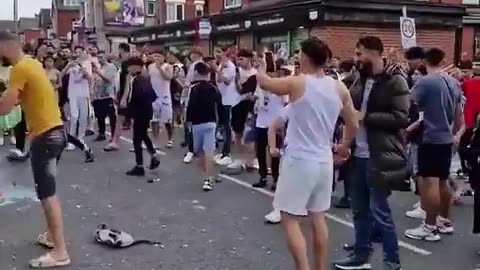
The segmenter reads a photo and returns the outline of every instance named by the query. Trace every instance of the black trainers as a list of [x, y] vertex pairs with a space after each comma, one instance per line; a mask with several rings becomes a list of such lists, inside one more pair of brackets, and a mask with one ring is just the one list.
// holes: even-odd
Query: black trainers
[[203, 190], [203, 191], [208, 192], [213, 190], [213, 184], [211, 179], [206, 179], [205, 181], [204, 179]]
[[350, 256], [343, 260], [338, 261], [333, 263], [335, 269], [350, 270], [367, 270], [372, 269], [371, 265], [368, 260], [369, 259], [362, 259], [358, 257], [353, 255], [354, 256]]
[[158, 168], [160, 164], [160, 160], [158, 156], [158, 154], [156, 154], [152, 155], [152, 156], [149, 168], [151, 170], [157, 169]]
[[343, 197], [339, 200], [337, 202], [334, 206], [335, 206], [335, 208], [345, 209], [349, 209], [350, 207], [350, 199], [344, 196], [345, 197]]
[[126, 174], [130, 176], [145, 176], [145, 169], [141, 166], [135, 166], [133, 169], [129, 170]]
[[90, 148], [89, 150], [85, 151], [85, 163], [93, 163], [95, 160], [93, 152]]
[[94, 131], [90, 130], [86, 130], [85, 135], [85, 136], [89, 137], [87, 136], [92, 136], [96, 133]]
[[277, 184], [278, 183], [274, 182], [271, 187], [270, 190], [273, 192], [275, 192], [277, 188]]
[[99, 142], [100, 141], [105, 141], [106, 139], [106, 135], [102, 134], [99, 134], [95, 139], [95, 141]]
[[261, 178], [257, 183], [252, 184], [252, 187], [257, 188], [265, 188], [267, 186], [267, 182], [265, 178]]

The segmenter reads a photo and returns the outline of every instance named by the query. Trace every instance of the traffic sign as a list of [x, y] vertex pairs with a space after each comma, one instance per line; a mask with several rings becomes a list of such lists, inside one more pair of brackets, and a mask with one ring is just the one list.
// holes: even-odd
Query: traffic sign
[[407, 17], [400, 17], [400, 28], [402, 45], [403, 49], [407, 49], [411, 47], [417, 46], [416, 35], [415, 19]]

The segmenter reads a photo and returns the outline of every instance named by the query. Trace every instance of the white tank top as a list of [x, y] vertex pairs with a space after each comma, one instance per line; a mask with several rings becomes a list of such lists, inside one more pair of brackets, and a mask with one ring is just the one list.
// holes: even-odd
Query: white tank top
[[289, 119], [286, 136], [288, 137], [288, 144], [285, 155], [293, 158], [316, 161], [324, 163], [331, 163], [333, 159], [332, 150], [332, 141], [336, 122], [343, 107], [343, 104], [336, 88], [336, 81], [329, 76], [317, 77], [309, 75], [305, 75], [305, 91], [303, 96], [289, 105], [288, 118]]
[[[162, 99], [162, 101], [166, 101], [171, 99], [170, 85], [171, 81], [172, 80], [166, 80], [161, 76], [160, 72], [155, 64], [151, 64], [148, 68], [148, 71], [150, 78], [152, 86], [157, 95], [157, 99]], [[166, 64], [165, 64], [161, 67], [164, 68]]]

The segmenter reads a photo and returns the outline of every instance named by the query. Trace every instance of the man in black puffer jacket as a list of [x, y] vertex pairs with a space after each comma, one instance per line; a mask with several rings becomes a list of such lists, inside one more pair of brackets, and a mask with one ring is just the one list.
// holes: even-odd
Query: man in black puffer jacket
[[384, 253], [384, 269], [401, 270], [397, 237], [391, 211], [388, 202], [388, 198], [392, 190], [403, 190], [408, 189], [408, 185], [405, 181], [407, 172], [407, 159], [402, 130], [407, 127], [409, 119], [408, 114], [410, 100], [406, 74], [400, 66], [392, 64], [388, 66], [382, 57], [383, 51], [383, 43], [378, 37], [367, 36], [361, 38], [357, 44], [357, 53], [360, 63], [359, 75], [350, 88], [353, 103], [358, 115], [360, 126], [353, 147], [352, 156], [351, 206], [354, 218], [355, 236], [355, 243], [352, 248], [353, 253], [347, 259], [333, 263], [337, 269], [371, 269], [369, 261], [372, 248], [371, 244], [373, 235], [380, 236]]

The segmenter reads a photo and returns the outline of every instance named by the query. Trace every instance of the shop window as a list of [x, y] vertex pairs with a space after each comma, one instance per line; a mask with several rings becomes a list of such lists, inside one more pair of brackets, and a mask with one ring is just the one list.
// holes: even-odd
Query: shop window
[[64, 5], [65, 6], [79, 6], [81, 4], [81, 0], [65, 0], [63, 1]]
[[196, 17], [200, 17], [204, 16], [204, 5], [196, 5], [195, 12]]
[[167, 11], [166, 18], [167, 18], [166, 22], [168, 23], [180, 21], [184, 20], [184, 4], [182, 3], [167, 3]]
[[241, 5], [241, 0], [224, 0], [224, 5], [225, 9], [236, 8], [240, 7]]
[[479, 5], [480, 3], [480, 1], [478, 0], [463, 0], [463, 4], [466, 5]]
[[480, 59], [480, 31], [478, 30], [475, 31], [474, 42], [474, 60], [479, 61]]
[[146, 7], [146, 15], [149, 16], [155, 16], [156, 14], [156, 1], [154, 0], [148, 0]]

